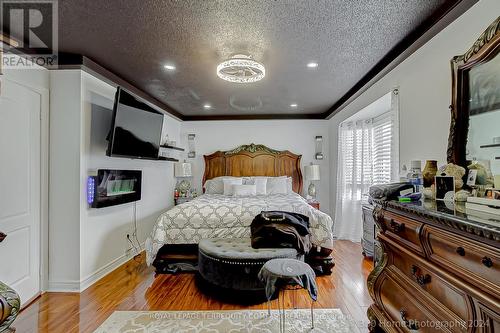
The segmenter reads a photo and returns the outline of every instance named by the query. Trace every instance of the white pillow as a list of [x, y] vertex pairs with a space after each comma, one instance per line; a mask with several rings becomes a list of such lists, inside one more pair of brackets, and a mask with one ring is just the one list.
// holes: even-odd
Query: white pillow
[[291, 177], [287, 177], [287, 193], [289, 194], [294, 192], [293, 189], [293, 179]]
[[282, 176], [278, 177], [269, 177], [267, 180], [267, 184], [266, 191], [268, 195], [273, 194], [287, 194], [287, 177], [285, 176]]
[[249, 184], [245, 185], [232, 185], [233, 191], [233, 196], [255, 196], [257, 193], [257, 185], [254, 185]]
[[220, 176], [222, 177], [217, 177], [206, 181], [204, 185], [206, 194], [223, 194], [224, 192], [224, 188], [223, 179], [234, 179], [237, 177], [227, 176]]
[[267, 177], [252, 177], [248, 178], [244, 178], [244, 184], [253, 185], [257, 186], [256, 187], [256, 195], [266, 195], [267, 193], [266, 187], [267, 185]]
[[242, 178], [235, 178], [231, 179], [223, 179], [223, 194], [228, 196], [233, 195], [234, 192], [233, 191], [234, 185], [242, 185]]

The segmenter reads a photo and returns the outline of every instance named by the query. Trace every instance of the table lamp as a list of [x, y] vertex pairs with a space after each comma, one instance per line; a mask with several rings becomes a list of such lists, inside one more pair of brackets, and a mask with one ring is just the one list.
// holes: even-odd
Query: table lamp
[[308, 188], [308, 195], [314, 198], [316, 197], [316, 189], [314, 184], [313, 181], [317, 181], [320, 180], [320, 166], [311, 164], [304, 167], [306, 180], [310, 180], [310, 184]]
[[[187, 178], [192, 177], [192, 167], [191, 163], [185, 162], [186, 161], [182, 162], [175, 163], [174, 168], [174, 176], [177, 178]], [[191, 186], [190, 182], [186, 179], [182, 179], [176, 186], [178, 190], [181, 194], [181, 196], [186, 196], [191, 187]]]

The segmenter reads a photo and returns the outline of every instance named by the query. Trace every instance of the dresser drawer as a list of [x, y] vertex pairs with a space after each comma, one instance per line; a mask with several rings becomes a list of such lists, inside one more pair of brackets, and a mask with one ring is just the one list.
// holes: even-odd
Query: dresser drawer
[[448, 280], [446, 274], [432, 264], [404, 249], [398, 246], [390, 240], [385, 240], [384, 243], [390, 247], [391, 258], [389, 259], [391, 264], [398, 268], [401, 272], [414, 282], [415, 287], [421, 290], [441, 304], [451, 313], [450, 317], [456, 316], [455, 320], [458, 326], [462, 325], [460, 330], [466, 332], [467, 322], [473, 319], [473, 305], [469, 300], [466, 293], [451, 283], [448, 275]]
[[500, 313], [498, 307], [494, 310], [487, 306], [479, 302], [476, 302], [476, 307], [478, 314], [478, 320], [474, 322], [475, 326], [479, 332], [492, 333], [496, 333], [500, 332]]
[[395, 240], [399, 243], [422, 255], [423, 257], [424, 253], [420, 238], [420, 232], [423, 226], [423, 224], [415, 220], [398, 215], [389, 212], [385, 212], [382, 221], [385, 232], [387, 236]]
[[494, 248], [449, 232], [445, 231], [429, 226], [425, 226], [423, 230], [423, 237], [426, 251], [430, 260], [441, 266], [477, 287], [483, 290], [499, 297], [500, 293], [500, 254], [498, 250]]
[[380, 275], [380, 296], [383, 309], [391, 318], [394, 322], [391, 326], [398, 327], [404, 332], [451, 332], [447, 327], [442, 327], [441, 330], [436, 330], [436, 327], [431, 327], [430, 323], [444, 322], [437, 318], [427, 309], [417, 301], [414, 294], [402, 288], [402, 281], [396, 281], [397, 277], [385, 272]]

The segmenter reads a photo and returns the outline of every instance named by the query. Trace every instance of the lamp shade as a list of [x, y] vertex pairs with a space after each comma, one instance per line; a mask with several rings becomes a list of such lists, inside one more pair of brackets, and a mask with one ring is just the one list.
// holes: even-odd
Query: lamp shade
[[305, 172], [305, 176], [307, 180], [314, 181], [320, 180], [320, 166], [318, 165], [308, 165], [304, 167]]
[[179, 162], [174, 164], [174, 176], [177, 177], [190, 177], [192, 176], [192, 172], [191, 163], [185, 162]]

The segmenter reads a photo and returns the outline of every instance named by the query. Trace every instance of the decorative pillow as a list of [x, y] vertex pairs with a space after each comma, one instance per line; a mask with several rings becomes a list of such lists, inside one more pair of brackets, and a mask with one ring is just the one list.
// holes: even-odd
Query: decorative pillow
[[233, 178], [231, 179], [223, 179], [223, 194], [228, 196], [233, 195], [233, 189], [234, 185], [242, 185], [242, 178]]
[[287, 194], [287, 177], [285, 176], [282, 176], [278, 177], [268, 177], [266, 191], [268, 195], [273, 194]]
[[247, 185], [232, 185], [233, 191], [233, 196], [255, 196], [257, 193], [257, 185], [245, 184]]
[[267, 177], [252, 177], [248, 178], [244, 178], [244, 184], [252, 185], [256, 185], [256, 195], [266, 195], [267, 193], [266, 189], [267, 183]]
[[222, 177], [217, 177], [206, 181], [204, 185], [206, 194], [223, 194], [224, 192], [224, 188], [223, 179], [236, 179], [236, 177], [228, 176], [220, 176]]

